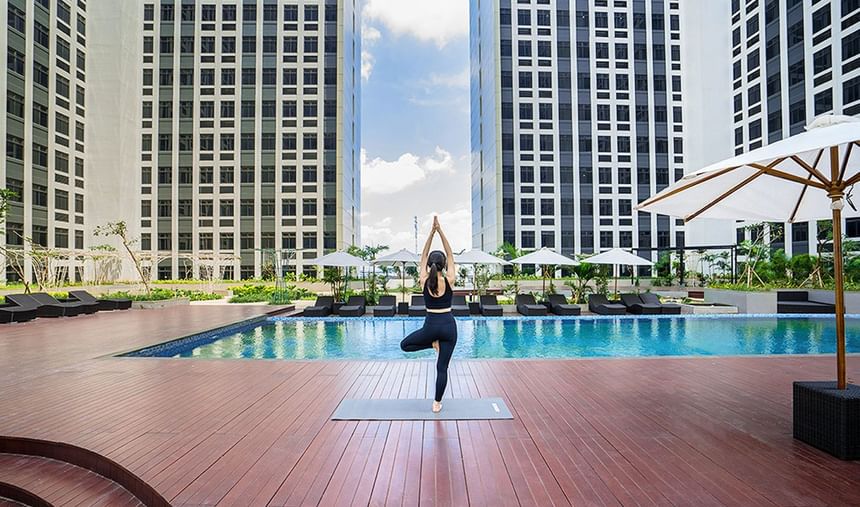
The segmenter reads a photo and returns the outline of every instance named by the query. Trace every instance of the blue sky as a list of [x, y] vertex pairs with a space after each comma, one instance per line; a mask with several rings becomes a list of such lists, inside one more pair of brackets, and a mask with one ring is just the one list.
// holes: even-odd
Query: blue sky
[[405, 247], [414, 250], [413, 215], [419, 218], [419, 243], [430, 226], [433, 214], [437, 214], [455, 250], [470, 247], [469, 112], [469, 81], [468, 0], [367, 0], [364, 10], [362, 116], [362, 243], [367, 244], [386, 244], [394, 250]]

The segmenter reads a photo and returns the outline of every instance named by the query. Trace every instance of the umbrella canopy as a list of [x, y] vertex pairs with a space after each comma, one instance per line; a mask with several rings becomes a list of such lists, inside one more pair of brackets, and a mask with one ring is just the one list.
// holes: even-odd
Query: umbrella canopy
[[833, 240], [837, 349], [837, 386], [845, 390], [847, 383], [845, 349], [844, 294], [842, 247], [842, 217], [846, 197], [850, 206], [845, 215], [858, 216], [850, 199], [853, 186], [860, 181], [860, 165], [855, 151], [860, 151], [860, 120], [845, 116], [827, 115], [815, 120], [805, 132], [712, 165], [691, 173], [675, 184], [642, 203], [637, 209], [684, 218], [688, 221], [697, 218], [738, 219], [790, 222], [829, 218], [833, 219]]
[[514, 259], [510, 262], [517, 264], [556, 265], [579, 265], [578, 261], [562, 255], [545, 247], [538, 250]]
[[510, 262], [507, 261], [478, 249], [473, 249], [453, 257], [456, 264], [462, 264], [466, 265], [475, 264], [502, 265], [510, 265]]
[[619, 248], [615, 248], [590, 257], [582, 261], [591, 264], [627, 265], [649, 266], [654, 264], [652, 261], [641, 257]]
[[583, 259], [587, 264], [600, 264], [613, 265], [615, 281], [615, 293], [618, 293], [618, 273], [615, 272], [615, 266], [623, 265], [640, 266], [648, 266], [653, 265], [653, 262], [619, 248], [615, 248], [605, 252]]
[[371, 266], [365, 261], [343, 251], [338, 251], [310, 260], [308, 263], [322, 266], [339, 267], [348, 267], [367, 268]]
[[418, 255], [404, 248], [400, 250], [378, 258], [372, 261], [375, 264], [387, 264], [408, 263], [417, 264], [420, 260]]
[[[761, 221], [794, 222], [831, 218], [831, 189], [835, 191], [838, 199], [850, 194], [851, 187], [860, 181], [860, 153], [859, 147], [854, 144], [860, 140], [860, 120], [852, 117], [828, 115], [813, 122], [805, 132], [746, 153], [714, 164], [689, 174], [672, 186], [643, 202], [637, 209], [691, 220], [695, 218], [738, 219]], [[852, 208], [844, 210], [846, 215], [858, 216], [858, 212]], [[849, 160], [855, 163], [849, 168]]]

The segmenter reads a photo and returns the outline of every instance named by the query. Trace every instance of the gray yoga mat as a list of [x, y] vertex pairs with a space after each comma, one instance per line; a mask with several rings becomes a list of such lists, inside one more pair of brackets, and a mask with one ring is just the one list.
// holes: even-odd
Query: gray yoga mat
[[424, 399], [344, 399], [339, 405], [332, 416], [331, 420], [485, 420], [514, 419], [504, 401], [500, 398], [482, 398], [478, 399], [449, 399], [443, 400], [443, 410], [437, 414], [431, 412], [432, 400]]

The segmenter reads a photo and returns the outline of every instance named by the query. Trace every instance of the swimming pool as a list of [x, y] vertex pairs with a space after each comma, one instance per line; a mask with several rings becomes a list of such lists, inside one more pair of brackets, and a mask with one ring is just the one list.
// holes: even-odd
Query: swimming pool
[[[835, 322], [833, 316], [759, 316], [614, 317], [543, 318], [539, 317], [457, 318], [459, 338], [454, 358], [563, 358], [744, 355], [796, 354], [835, 354]], [[222, 330], [189, 337], [126, 354], [136, 357], [222, 358], [307, 360], [324, 359], [343, 359], [384, 360], [434, 357], [432, 349], [415, 355], [400, 351], [399, 342], [404, 336], [422, 325], [424, 319], [408, 318], [283, 318], [273, 317], [258, 322], [241, 323]], [[851, 316], [846, 319], [847, 353], [860, 353], [860, 316]]]

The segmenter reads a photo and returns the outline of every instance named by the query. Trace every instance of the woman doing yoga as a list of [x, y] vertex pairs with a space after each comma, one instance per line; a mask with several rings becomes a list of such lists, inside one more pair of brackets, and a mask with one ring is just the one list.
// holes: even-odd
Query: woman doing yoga
[[[419, 280], [421, 284], [427, 313], [423, 327], [404, 338], [401, 343], [401, 350], [408, 352], [413, 352], [433, 348], [437, 351], [435, 395], [432, 411], [437, 414], [442, 408], [441, 402], [447, 383], [448, 366], [457, 341], [457, 327], [451, 311], [452, 291], [456, 273], [451, 248], [438, 222], [438, 217], [434, 217], [433, 226], [424, 246], [419, 266]], [[434, 234], [438, 234], [442, 242], [445, 252], [430, 250]]]

